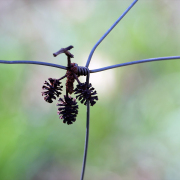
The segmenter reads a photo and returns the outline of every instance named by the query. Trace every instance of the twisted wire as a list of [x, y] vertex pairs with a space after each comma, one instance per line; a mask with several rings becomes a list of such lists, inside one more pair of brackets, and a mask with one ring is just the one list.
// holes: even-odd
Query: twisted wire
[[89, 71], [87, 67], [79, 66], [78, 67], [78, 76], [84, 75], [82, 76], [84, 76], [88, 75]]

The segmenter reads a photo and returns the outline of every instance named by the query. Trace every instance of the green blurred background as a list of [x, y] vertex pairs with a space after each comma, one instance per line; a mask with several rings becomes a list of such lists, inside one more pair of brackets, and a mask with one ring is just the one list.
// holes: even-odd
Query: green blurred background
[[[85, 179], [110, 180], [180, 180], [180, 174], [180, 60], [167, 61], [135, 65], [92, 74], [90, 81], [98, 92], [99, 100], [95, 106], [91, 108], [90, 137]], [[33, 65], [14, 65], [0, 64], [0, 180], [72, 180], [79, 179], [82, 165], [85, 134], [86, 116], [86, 107], [79, 104], [79, 112], [76, 123], [69, 126], [62, 123], [57, 114], [56, 102], [49, 104], [44, 101], [41, 95], [43, 82], [50, 77], [59, 78], [65, 74], [64, 70], [49, 67]], [[29, 60], [49, 62], [64, 65], [68, 64], [64, 54], [55, 58], [51, 55], [62, 47], [71, 45], [75, 46], [71, 51], [75, 56], [73, 61], [84, 67], [91, 49], [97, 41], [133, 1], [127, 0], [94, 0], [90, 1], [80, 0], [54, 0], [50, 1], [34, 0], [1, 0], [0, 5], [0, 60]], [[90, 69], [94, 69], [120, 63], [148, 58], [180, 55], [180, 13], [179, 8], [180, 2], [175, 0], [140, 0], [96, 50], [90, 64]]]

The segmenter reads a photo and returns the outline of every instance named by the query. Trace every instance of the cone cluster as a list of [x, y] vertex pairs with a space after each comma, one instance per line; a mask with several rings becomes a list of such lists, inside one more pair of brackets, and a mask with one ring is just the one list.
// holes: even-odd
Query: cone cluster
[[[78, 113], [78, 106], [76, 100], [77, 98], [82, 104], [87, 105], [87, 101], [89, 101], [91, 106], [95, 104], [98, 99], [97, 93], [91, 84], [83, 83], [80, 82], [78, 78], [78, 65], [75, 63], [71, 63], [71, 58], [75, 57], [68, 51], [73, 48], [73, 46], [69, 46], [66, 48], [62, 48], [57, 52], [52, 55], [56, 56], [62, 53], [66, 54], [68, 62], [67, 72], [66, 72], [65, 76], [62, 77], [58, 79], [48, 78], [49, 82], [45, 80], [44, 86], [43, 84], [42, 89], [46, 91], [42, 92], [42, 96], [44, 96], [44, 100], [49, 103], [52, 103], [55, 99], [61, 95], [62, 88], [60, 80], [61, 80], [66, 77], [67, 78], [66, 83], [66, 95], [64, 95], [64, 99], [60, 97], [57, 104], [58, 108], [58, 114], [60, 119], [63, 119], [63, 123], [65, 123], [69, 125], [76, 121], [76, 117]], [[75, 99], [68, 95], [73, 93], [77, 95]], [[74, 81], [77, 80], [78, 84], [74, 90]]]

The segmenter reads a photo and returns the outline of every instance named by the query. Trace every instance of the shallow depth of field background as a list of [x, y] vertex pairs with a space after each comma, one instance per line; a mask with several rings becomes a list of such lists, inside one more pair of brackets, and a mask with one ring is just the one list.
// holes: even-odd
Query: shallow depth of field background
[[[85, 176], [85, 180], [95, 179], [100, 180], [176, 180], [180, 179], [180, 78], [180, 59], [171, 61], [157, 62], [129, 66], [92, 74], [90, 81], [98, 92], [99, 100], [95, 106], [91, 108], [90, 133], [89, 146]], [[60, 69], [35, 65], [8, 65], [0, 64], [0, 179], [5, 180], [75, 180], [80, 178], [84, 147], [86, 119], [86, 107], [79, 103], [79, 113], [76, 122], [72, 125], [63, 124], [57, 114], [56, 101], [52, 104], [46, 103], [41, 95], [43, 82], [50, 77], [59, 78], [64, 75], [65, 71]], [[74, 48], [70, 51], [75, 55], [73, 61], [84, 67], [91, 49], [97, 41], [133, 1], [127, 0], [100, 0], [87, 1], [79, 0], [47, 1], [9, 0], [0, 2], [0, 60], [30, 60], [56, 63], [66, 66], [67, 62], [65, 54], [54, 58], [51, 54], [62, 48], [73, 44]], [[120, 63], [148, 58], [180, 55], [180, 14], [179, 10], [180, 2], [176, 0], [140, 0], [95, 51], [89, 69], [94, 69]]]

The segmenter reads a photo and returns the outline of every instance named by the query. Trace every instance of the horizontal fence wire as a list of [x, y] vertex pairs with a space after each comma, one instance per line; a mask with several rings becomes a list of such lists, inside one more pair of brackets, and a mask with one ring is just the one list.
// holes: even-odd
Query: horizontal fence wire
[[180, 59], [180, 56], [171, 56], [169, 57], [164, 57], [152, 58], [146, 59], [135, 61], [133, 61], [125, 63], [118, 64], [114, 65], [101, 68], [90, 70], [90, 73], [100, 72], [103, 71], [115, 68], [126, 66], [137, 64], [149, 62], [161, 61], [166, 60], [175, 60]]
[[67, 70], [67, 67], [60, 65], [51, 63], [36, 61], [20, 60], [10, 61], [4, 60], [0, 60], [0, 63], [5, 64], [30, 64], [41, 65], [53, 67], [62, 69]]

